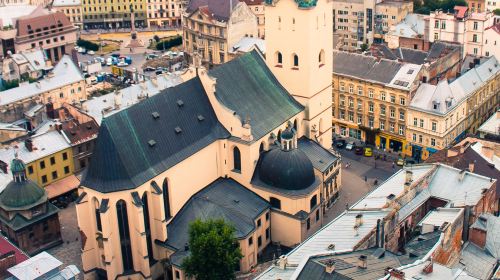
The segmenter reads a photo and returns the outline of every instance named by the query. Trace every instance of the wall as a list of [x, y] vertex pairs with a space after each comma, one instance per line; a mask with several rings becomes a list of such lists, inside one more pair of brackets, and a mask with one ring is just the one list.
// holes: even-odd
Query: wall
[[[39, 159], [33, 162], [26, 163], [27, 167], [27, 175], [29, 179], [34, 181], [40, 186], [46, 186], [56, 181], [66, 177], [74, 173], [73, 157], [72, 148], [67, 148], [57, 152], [48, 156]], [[50, 160], [53, 156], [56, 162], [52, 165]], [[43, 161], [46, 167], [42, 169], [40, 165]], [[53, 172], [57, 172], [57, 176], [55, 179], [52, 175]], [[69, 167], [69, 172], [65, 172], [65, 167]], [[46, 181], [42, 180], [45, 175]], [[30, 168], [32, 168], [33, 172], [30, 172]]]

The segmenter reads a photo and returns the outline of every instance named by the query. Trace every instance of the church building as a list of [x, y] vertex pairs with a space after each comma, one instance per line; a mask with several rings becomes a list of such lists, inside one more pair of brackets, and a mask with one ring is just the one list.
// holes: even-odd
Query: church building
[[77, 201], [77, 215], [82, 237], [82, 260], [86, 279], [155, 279], [165, 273], [170, 274], [170, 279], [186, 279], [181, 267], [183, 259], [190, 254], [187, 240], [189, 223], [198, 218], [203, 220], [221, 218], [234, 225], [243, 256], [238, 269], [245, 273], [257, 264], [257, 257], [269, 243], [276, 242], [289, 247], [296, 246], [322, 226], [324, 212], [334, 201], [340, 189], [340, 159], [332, 150], [332, 115], [331, 82], [332, 60], [331, 3], [325, 0], [315, 1], [282, 0], [266, 2], [266, 57], [255, 50], [208, 71], [197, 63], [183, 74], [184, 82], [103, 119], [90, 164], [81, 184]]

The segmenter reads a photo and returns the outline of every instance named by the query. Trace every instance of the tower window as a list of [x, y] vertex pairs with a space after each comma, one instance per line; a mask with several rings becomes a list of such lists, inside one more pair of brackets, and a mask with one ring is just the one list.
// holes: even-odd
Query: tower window
[[233, 149], [233, 168], [236, 172], [237, 171], [241, 172], [241, 154], [239, 148], [235, 146]]
[[276, 63], [277, 65], [281, 65], [283, 60], [282, 55], [280, 52], [277, 52], [276, 55]]
[[299, 65], [299, 59], [297, 55], [295, 53], [293, 56], [293, 65], [294, 67], [298, 67]]
[[319, 67], [323, 66], [325, 63], [325, 54], [324, 50], [321, 50], [318, 57]]
[[164, 205], [165, 219], [169, 219], [171, 216], [170, 204], [169, 197], [169, 191], [168, 180], [166, 179], [164, 179], [163, 184], [163, 201]]
[[126, 204], [124, 200], [119, 200], [116, 205], [118, 222], [121, 252], [123, 268], [123, 272], [128, 272], [133, 270], [133, 262], [131, 244], [129, 228], [127, 210]]
[[270, 203], [273, 208], [281, 209], [281, 201], [278, 199], [274, 197], [270, 197]]

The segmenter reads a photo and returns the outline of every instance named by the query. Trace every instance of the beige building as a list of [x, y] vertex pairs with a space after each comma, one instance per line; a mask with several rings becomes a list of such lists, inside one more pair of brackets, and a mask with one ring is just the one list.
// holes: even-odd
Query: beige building
[[[257, 18], [249, 7], [243, 2], [226, 0], [220, 1], [210, 1], [206, 2], [197, 0], [191, 0], [188, 5], [183, 15], [183, 48], [192, 61], [193, 53], [199, 53], [203, 63], [210, 66], [220, 64], [229, 60], [228, 51], [244, 37], [257, 37], [258, 33]], [[234, 6], [230, 7], [231, 3]]]
[[422, 84], [418, 89], [410, 104], [408, 112], [408, 127], [407, 136], [412, 148], [407, 150], [407, 154], [418, 160], [425, 160], [434, 153], [458, 142], [469, 133], [475, 133], [482, 120], [486, 119], [499, 105], [500, 92], [496, 86], [500, 76], [500, 67], [495, 57], [491, 57], [480, 65], [470, 70], [452, 82], [443, 79], [438, 85]]
[[53, 8], [58, 11], [62, 12], [67, 16], [71, 23], [81, 28], [83, 23], [82, 5], [81, 0], [54, 0], [52, 3], [52, 8]]
[[13, 54], [8, 55], [3, 61], [2, 78], [5, 81], [19, 80], [20, 82], [24, 81], [35, 80], [43, 76], [44, 71], [48, 71], [52, 68], [51, 63], [46, 57], [44, 52], [41, 48], [37, 47], [37, 48], [24, 51]]
[[487, 28], [486, 27], [483, 38], [484, 43], [483, 46], [483, 55], [487, 57], [491, 56], [495, 56], [499, 58], [500, 58], [500, 24], [496, 24], [492, 26]]
[[176, 0], [155, 0], [147, 2], [147, 23], [148, 27], [161, 27], [172, 26], [176, 27], [181, 26], [182, 11], [183, 7], [182, 5], [182, 1]]
[[[288, 1], [271, 2], [266, 8], [266, 27], [268, 56], [264, 59], [256, 49], [208, 71], [202, 67], [188, 69], [183, 76], [185, 82], [103, 119], [90, 165], [82, 183], [77, 201], [77, 214], [83, 242], [82, 251], [83, 270], [89, 280], [103, 276], [114, 279], [124, 274], [131, 279], [155, 278], [171, 271], [173, 279], [186, 279], [180, 265], [190, 250], [186, 243], [188, 222], [194, 218], [223, 218], [232, 223], [236, 218], [237, 236], [243, 256], [238, 270], [246, 273], [257, 264], [257, 255], [272, 241], [287, 246], [294, 246], [309, 237], [322, 226], [324, 212], [335, 200], [340, 189], [340, 158], [331, 151], [331, 72], [332, 34], [330, 30], [331, 14], [323, 12], [332, 9], [327, 1], [312, 2]], [[297, 23], [290, 28], [275, 23], [279, 21]], [[310, 25], [317, 23], [316, 29], [310, 31]]]
[[364, 0], [333, 0], [333, 17], [334, 33], [338, 34], [341, 42], [341, 49], [346, 50], [355, 50], [360, 48], [364, 43], [369, 45], [374, 42], [380, 43], [384, 41], [385, 34], [389, 32], [389, 27], [394, 26], [403, 20], [407, 14], [413, 12], [413, 1], [386, 1]]
[[87, 95], [85, 81], [77, 66], [73, 62], [69, 56], [64, 56], [51, 72], [45, 75], [44, 78], [32, 83], [25, 82], [20, 84], [19, 87], [14, 88], [0, 92], [0, 122], [5, 123], [10, 123], [25, 118], [25, 113], [29, 112], [33, 108], [46, 106], [47, 110], [54, 109], [61, 107], [64, 102], [73, 104], [87, 99]]
[[491, 11], [491, 12], [495, 10], [500, 8], [500, 1], [498, 0], [486, 0], [486, 11]]
[[458, 43], [463, 44], [464, 48], [463, 55], [470, 54], [484, 56], [485, 54], [485, 45], [488, 39], [494, 39], [485, 37], [485, 31], [494, 24], [494, 16], [491, 12], [477, 13], [472, 13], [465, 7], [459, 7], [457, 6], [454, 13], [449, 13], [442, 11], [438, 11], [432, 12], [426, 20], [428, 21], [426, 24], [427, 30], [427, 40], [431, 43], [438, 40]]
[[258, 37], [264, 39], [265, 37], [265, 9], [264, 0], [240, 0], [246, 3], [255, 15], [257, 17], [258, 31]]
[[405, 63], [345, 52], [334, 52], [333, 69], [333, 91], [334, 117], [333, 121], [335, 133], [340, 136], [354, 138], [375, 146], [381, 149], [404, 153], [408, 148], [406, 138], [408, 106], [412, 95], [417, 88], [421, 74], [421, 65]]

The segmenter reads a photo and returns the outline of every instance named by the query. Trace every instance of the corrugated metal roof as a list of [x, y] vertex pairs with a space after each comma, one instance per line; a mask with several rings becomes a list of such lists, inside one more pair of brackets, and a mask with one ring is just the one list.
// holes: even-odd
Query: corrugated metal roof
[[13, 275], [16, 279], [23, 280], [29, 280], [41, 278], [47, 273], [52, 270], [57, 268], [62, 265], [62, 262], [58, 260], [47, 252], [43, 252], [31, 258], [30, 258], [19, 264], [8, 269], [8, 272]]
[[266, 65], [262, 56], [255, 50], [229, 62], [214, 68], [208, 74], [216, 78], [216, 96], [225, 106], [234, 111], [240, 117], [242, 121], [248, 117], [250, 118], [251, 129], [254, 140], [258, 140], [305, 109], [304, 107], [293, 98], [279, 82]]
[[495, 111], [492, 116], [481, 125], [478, 129], [479, 132], [481, 132], [494, 135], [500, 135], [500, 120], [499, 113], [500, 115], [500, 110]]
[[462, 267], [466, 270], [468, 274], [479, 279], [489, 279], [497, 263], [497, 260], [487, 252], [474, 244], [469, 242], [462, 250], [460, 260], [460, 264], [457, 265], [457, 267]]
[[306, 137], [301, 137], [298, 141], [298, 148], [304, 152], [310, 160], [315, 168], [322, 172], [326, 171], [338, 158], [338, 157], [333, 154], [329, 151], [324, 148], [316, 142], [311, 140]]
[[453, 223], [458, 219], [462, 218], [463, 210], [462, 208], [437, 208], [437, 209], [430, 212], [420, 221], [418, 225], [421, 225], [426, 224], [435, 226], [439, 227], [443, 225], [445, 223], [443, 222]]
[[235, 237], [239, 239], [246, 237], [256, 229], [255, 220], [266, 210], [270, 208], [269, 203], [265, 200], [232, 179], [227, 179], [219, 178], [189, 199], [189, 200], [167, 226], [169, 237], [167, 241], [167, 245], [179, 250], [178, 252], [185, 251], [184, 246], [188, 241], [188, 235], [189, 223], [197, 219], [205, 220], [212, 219], [223, 219], [235, 227]]
[[402, 221], [406, 218], [431, 197], [431, 195], [428, 189], [424, 189], [416, 196], [410, 201], [402, 207], [400, 209], [398, 212], [398, 221]]
[[[228, 132], [218, 121], [208, 99], [200, 80], [196, 77], [173, 88], [168, 89], [129, 108], [114, 114], [103, 120], [92, 157], [92, 163], [82, 181], [82, 185], [104, 193], [135, 188], [180, 162], [220, 138], [226, 138], [230, 136]], [[154, 119], [150, 113], [157, 112], [161, 115], [159, 119]], [[181, 98], [185, 106], [179, 107], [175, 102]], [[174, 127], [182, 127], [182, 133], [176, 133]], [[147, 143], [152, 139], [157, 143], [152, 147]], [[200, 113], [206, 119], [199, 121], [197, 117]]]
[[[369, 233], [377, 226], [377, 220], [384, 218], [389, 213], [386, 211], [380, 210], [378, 211], [350, 211], [346, 212], [325, 226], [299, 245], [288, 254], [288, 263], [292, 265], [298, 265], [303, 258], [311, 254], [329, 251], [328, 250], [328, 245], [335, 244], [335, 251], [352, 249]], [[363, 224], [358, 228], [357, 233], [354, 229], [356, 215], [361, 214], [363, 215]]]

